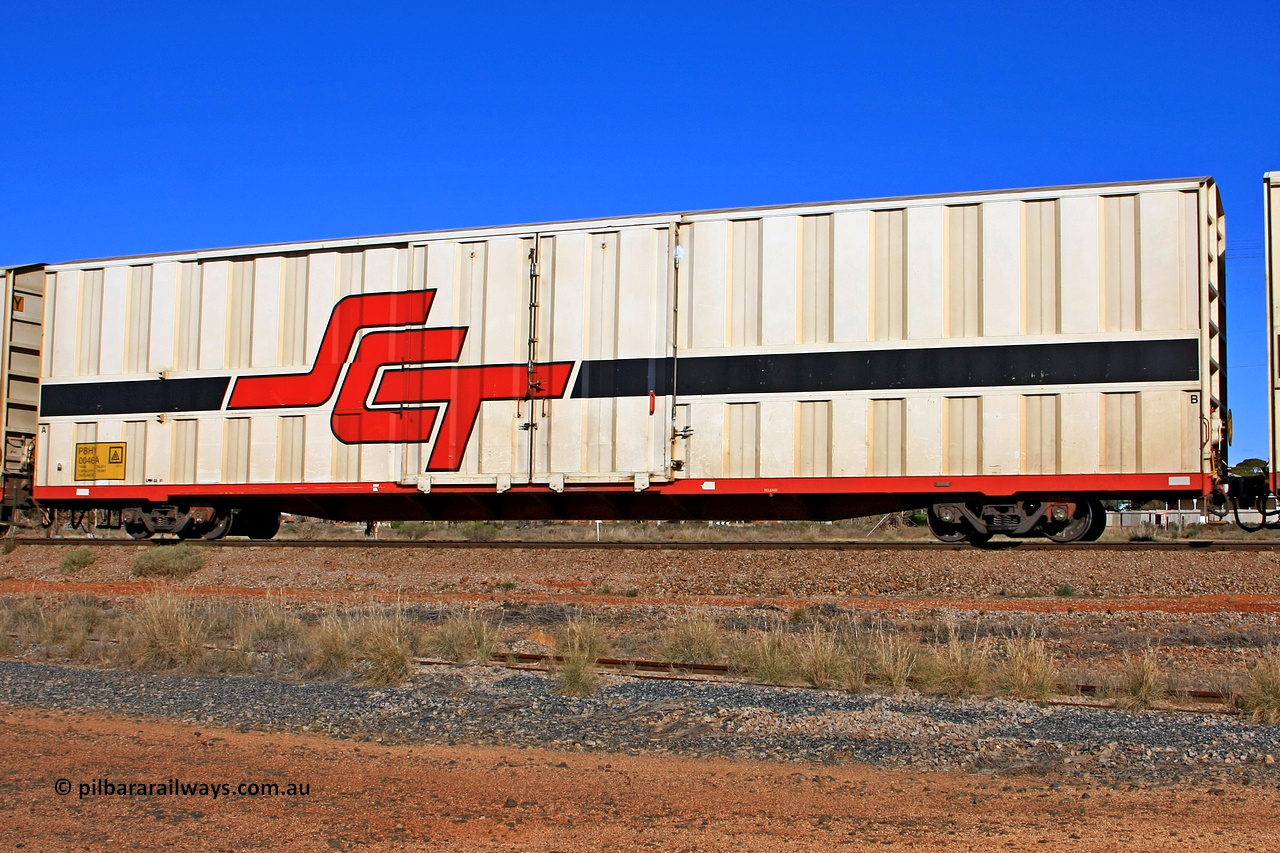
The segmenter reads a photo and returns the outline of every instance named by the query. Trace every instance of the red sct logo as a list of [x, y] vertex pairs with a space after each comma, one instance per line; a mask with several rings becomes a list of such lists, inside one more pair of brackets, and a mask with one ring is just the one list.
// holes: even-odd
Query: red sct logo
[[[435, 290], [350, 295], [337, 303], [322, 339], [317, 357], [309, 372], [237, 377], [228, 405], [229, 410], [312, 407], [323, 405], [337, 392], [330, 421], [334, 437], [346, 444], [387, 443], [429, 443], [435, 437], [426, 471], [458, 471], [483, 401], [558, 398], [565, 394], [573, 362], [457, 366], [467, 332], [466, 327], [406, 328], [424, 324], [435, 296]], [[356, 345], [356, 338], [362, 330], [368, 330]]]

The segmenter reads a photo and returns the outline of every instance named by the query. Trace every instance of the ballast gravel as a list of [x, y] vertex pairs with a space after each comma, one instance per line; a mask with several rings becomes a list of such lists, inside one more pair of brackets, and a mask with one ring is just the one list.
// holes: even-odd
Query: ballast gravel
[[411, 686], [375, 689], [336, 684], [283, 682], [255, 678], [143, 674], [0, 660], [0, 706], [147, 716], [237, 729], [324, 733], [334, 737], [393, 743], [467, 744], [538, 747], [580, 752], [659, 754], [783, 761], [855, 762], [884, 767], [1060, 775], [1103, 782], [1137, 784], [1194, 781], [1280, 784], [1280, 727], [1257, 725], [1230, 715], [1126, 711], [1034, 704], [994, 699], [943, 700], [763, 686], [743, 683], [603, 676], [603, 687], [591, 697], [565, 697], [553, 693], [554, 681], [548, 674], [495, 667], [427, 666], [415, 672]]

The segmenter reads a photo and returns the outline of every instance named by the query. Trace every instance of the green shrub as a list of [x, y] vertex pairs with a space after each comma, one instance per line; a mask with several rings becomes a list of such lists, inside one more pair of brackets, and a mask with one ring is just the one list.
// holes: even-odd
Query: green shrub
[[495, 540], [500, 531], [496, 525], [485, 522], [474, 522], [469, 524], [465, 527], [463, 532], [466, 539], [470, 541], [479, 541], [483, 542]]
[[135, 559], [132, 574], [139, 577], [160, 577], [178, 579], [186, 577], [202, 568], [203, 557], [199, 550], [190, 545], [184, 543], [179, 545], [152, 547], [145, 550]]
[[411, 521], [407, 522], [401, 522], [397, 530], [400, 535], [415, 541], [425, 538], [432, 532], [432, 527], [428, 523], [419, 521]]
[[90, 549], [81, 547], [74, 550], [67, 554], [62, 561], [60, 571], [64, 574], [75, 574], [95, 562], [96, 557]]

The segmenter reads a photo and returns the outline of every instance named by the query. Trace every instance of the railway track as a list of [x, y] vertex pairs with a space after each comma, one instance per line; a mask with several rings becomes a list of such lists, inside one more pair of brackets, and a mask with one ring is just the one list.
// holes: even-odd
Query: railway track
[[[598, 670], [638, 678], [656, 678], [680, 680], [743, 680], [731, 666], [724, 664], [677, 662], [635, 659], [597, 658], [595, 664]], [[1209, 689], [1189, 689], [1169, 694], [1167, 710], [1176, 712], [1209, 713], [1239, 715], [1235, 694]], [[1099, 701], [1107, 692], [1100, 685], [1062, 681], [1056, 685], [1057, 694], [1073, 698], [1049, 700], [1046, 704], [1106, 708], [1116, 707], [1114, 702]], [[488, 663], [515, 669], [552, 671], [564, 662], [563, 656], [555, 654], [501, 653], [494, 656]], [[419, 665], [457, 665], [450, 661], [417, 657], [413, 662]], [[771, 685], [796, 689], [821, 689], [802, 684], [787, 683]], [[912, 677], [907, 683], [914, 684], [916, 680]]]
[[293, 548], [437, 549], [538, 550], [588, 550], [623, 551], [646, 550], [721, 551], [971, 551], [1113, 551], [1117, 552], [1244, 551], [1271, 552], [1280, 550], [1280, 540], [1188, 540], [1153, 542], [1102, 542], [1059, 544], [1044, 540], [1015, 540], [992, 542], [978, 548], [967, 544], [952, 544], [930, 541], [805, 541], [703, 542], [699, 541], [643, 542], [606, 542], [563, 540], [500, 540], [494, 541], [438, 540], [291, 539], [261, 541], [233, 539], [211, 541], [168, 539], [137, 540], [118, 538], [17, 537], [17, 543], [24, 546], [87, 545], [121, 547], [165, 547], [185, 542], [199, 547], [216, 548], [288, 549]]

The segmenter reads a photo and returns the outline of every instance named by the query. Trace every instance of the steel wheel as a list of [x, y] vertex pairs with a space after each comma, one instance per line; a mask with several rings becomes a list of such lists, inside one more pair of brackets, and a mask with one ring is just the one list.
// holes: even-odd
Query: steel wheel
[[1096, 541], [1105, 531], [1107, 524], [1107, 517], [1106, 510], [1101, 501], [1096, 499], [1089, 499], [1089, 503], [1094, 516], [1093, 524], [1085, 535], [1082, 541]]
[[931, 506], [927, 511], [927, 520], [930, 530], [938, 540], [948, 543], [956, 543], [965, 542], [977, 538], [976, 532], [968, 522], [963, 520], [957, 523], [949, 523], [942, 521], [935, 513]]
[[201, 533], [202, 538], [209, 540], [215, 540], [220, 539], [226, 536], [230, 530], [232, 525], [232, 512], [228, 509], [223, 513], [219, 513], [213, 523]]
[[[1097, 514], [1095, 510], [1095, 502], [1087, 499], [1077, 499], [1076, 504], [1076, 515], [1064, 522], [1051, 522], [1047, 521], [1042, 523], [1042, 530], [1045, 536], [1054, 542], [1065, 543], [1084, 541], [1093, 528]], [[1096, 504], [1099, 509], [1101, 504]]]

